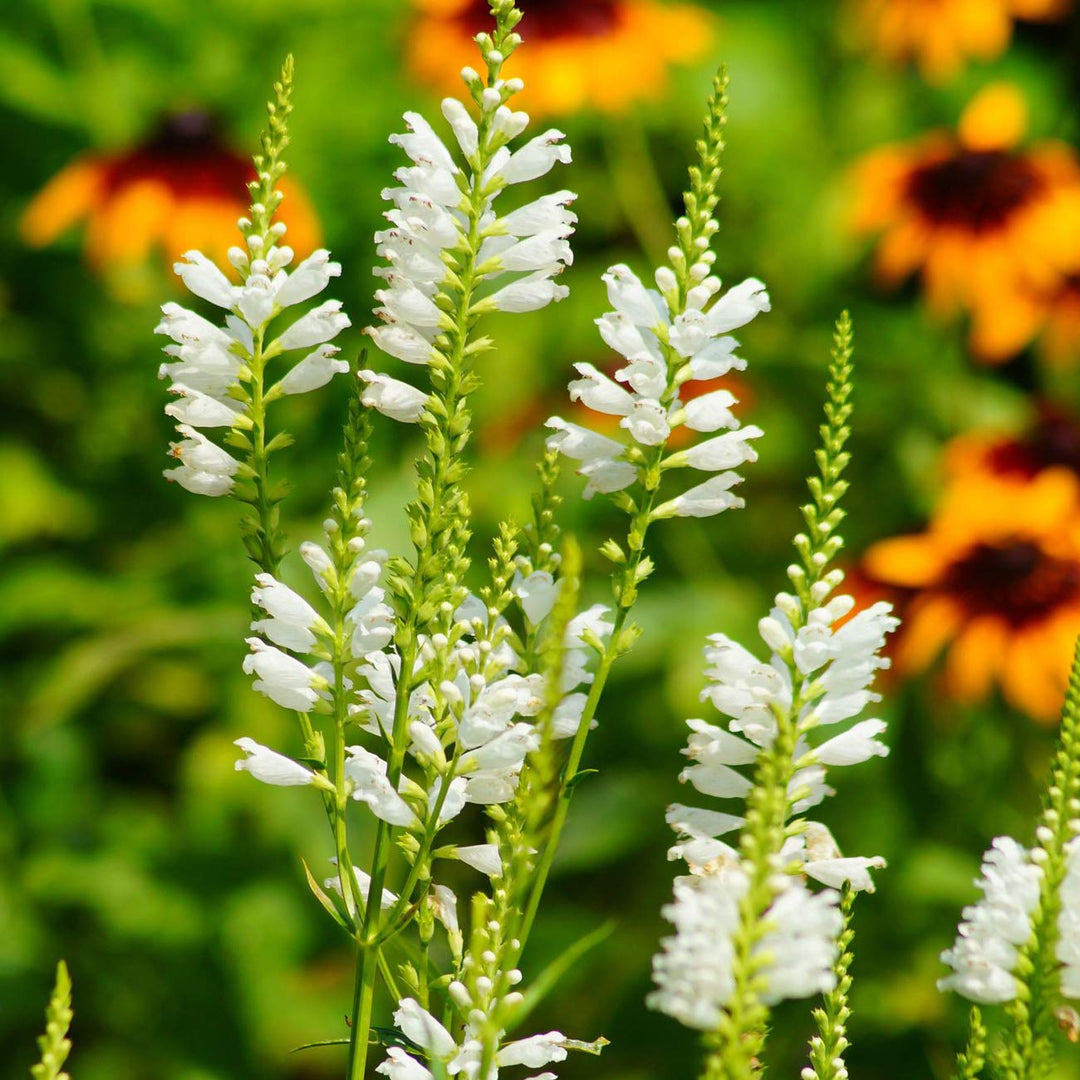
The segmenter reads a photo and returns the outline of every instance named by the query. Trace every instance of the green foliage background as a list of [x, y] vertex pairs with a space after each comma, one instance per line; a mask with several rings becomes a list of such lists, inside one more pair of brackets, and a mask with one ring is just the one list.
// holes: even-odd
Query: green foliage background
[[[317, 866], [330, 852], [316, 801], [233, 774], [236, 736], [290, 747], [288, 717], [251, 693], [241, 672], [248, 572], [230, 504], [190, 496], [160, 478], [169, 431], [157, 369], [156, 304], [176, 291], [163, 268], [148, 267], [144, 301], [119, 303], [82, 264], [76, 238], [43, 252], [20, 247], [16, 222], [29, 197], [80, 150], [129, 146], [167, 109], [193, 104], [218, 110], [237, 148], [254, 146], [267, 90], [285, 52], [296, 54], [298, 85], [290, 165], [317, 205], [331, 248], [346, 268], [336, 290], [356, 324], [342, 342], [355, 356], [371, 299], [372, 234], [396, 153], [385, 141], [404, 108], [435, 103], [400, 70], [409, 6], [388, 0], [8, 0], [0, 19], [0, 593], [0, 1075], [26, 1076], [57, 957], [69, 961], [75, 986], [73, 1074], [80, 1080], [315, 1080], [341, 1072], [336, 1049], [289, 1055], [296, 1044], [344, 1034], [351, 959], [305, 888], [298, 853]], [[531, 959], [534, 969], [608, 918], [618, 925], [544, 1007], [538, 1023], [613, 1043], [601, 1059], [572, 1058], [560, 1075], [645, 1080], [694, 1075], [695, 1040], [642, 1005], [672, 874], [662, 808], [677, 796], [684, 717], [697, 714], [703, 635], [720, 629], [747, 640], [782, 579], [818, 423], [829, 328], [841, 305], [855, 314], [859, 358], [849, 533], [851, 548], [917, 525], [933, 502], [941, 441], [965, 427], [1025, 417], [1034, 376], [1030, 357], [990, 374], [966, 357], [960, 329], [932, 326], [913, 293], [884, 298], [869, 288], [866, 251], [844, 233], [845, 169], [865, 149], [954, 120], [963, 102], [992, 76], [1017, 79], [1032, 100], [1034, 133], [1076, 138], [1077, 26], [1024, 30], [1008, 56], [936, 91], [853, 50], [843, 9], [829, 0], [714, 0], [722, 17], [715, 52], [731, 69], [732, 91], [718, 270], [730, 282], [755, 274], [768, 282], [775, 309], [743, 332], [754, 421], [767, 429], [759, 464], [747, 470], [746, 512], [656, 528], [658, 572], [640, 603], [644, 639], [616, 671], [587, 758], [600, 772], [581, 787]], [[888, 1080], [944, 1077], [961, 1036], [964, 1005], [933, 987], [983, 849], [994, 834], [1029, 830], [1053, 735], [997, 704], [964, 710], [941, 698], [932, 681], [893, 689], [886, 707], [893, 755], [845, 775], [824, 815], [846, 850], [887, 856], [878, 894], [857, 905], [852, 1076]], [[552, 311], [493, 327], [501, 349], [486, 362], [472, 490], [482, 538], [506, 512], [524, 513], [540, 438], [533, 419], [562, 408], [571, 362], [605, 357], [591, 319], [605, 308], [599, 273], [616, 260], [647, 266], [617, 188], [635, 198], [644, 146], [672, 202], [637, 227], [652, 236], [673, 209], [711, 76], [711, 63], [677, 72], [672, 93], [616, 123], [592, 116], [561, 119], [576, 153], [565, 182], [581, 193], [571, 299]], [[289, 404], [299, 446], [287, 455], [299, 493], [290, 504], [294, 543], [317, 529], [345, 395], [341, 384]], [[400, 550], [413, 444], [388, 422], [379, 425], [372, 507], [379, 542]], [[775, 1074], [797, 1075], [809, 1011], [799, 1003], [778, 1013]], [[604, 507], [582, 504], [569, 476], [566, 522], [592, 553], [608, 527]], [[1066, 371], [1052, 389], [1059, 403], [1077, 404], [1077, 374]], [[608, 596], [601, 559], [591, 556], [591, 599]], [[1077, 1052], [1060, 1076], [1080, 1076]]]

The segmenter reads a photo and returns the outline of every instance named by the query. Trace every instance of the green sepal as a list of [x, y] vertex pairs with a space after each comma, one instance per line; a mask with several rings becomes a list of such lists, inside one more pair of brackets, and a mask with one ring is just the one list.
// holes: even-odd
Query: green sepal
[[315, 880], [305, 860], [301, 857], [301, 860], [308, 886], [320, 904], [337, 924], [350, 933], [354, 930], [350, 917], [344, 909], [339, 909], [338, 903], [329, 896]]

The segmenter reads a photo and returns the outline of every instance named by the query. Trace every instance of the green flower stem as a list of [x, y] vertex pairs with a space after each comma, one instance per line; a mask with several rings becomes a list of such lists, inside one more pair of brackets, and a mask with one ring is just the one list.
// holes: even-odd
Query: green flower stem
[[853, 956], [850, 948], [855, 934], [851, 924], [856, 893], [847, 884], [841, 894], [840, 909], [843, 919], [843, 928], [838, 939], [838, 958], [834, 969], [837, 977], [836, 987], [824, 996], [824, 1005], [814, 1010], [813, 1014], [819, 1033], [810, 1042], [810, 1065], [817, 1080], [843, 1080], [848, 1077], [842, 1056], [851, 1044], [846, 1036], [846, 1026], [851, 1014], [848, 998], [853, 981], [849, 971]]
[[46, 1032], [37, 1039], [41, 1058], [30, 1070], [33, 1080], [70, 1080], [69, 1075], [62, 1070], [71, 1049], [71, 1042], [67, 1037], [73, 1017], [71, 1005], [71, 981], [65, 962], [59, 961], [57, 968], [55, 986], [46, 1010]]
[[267, 418], [264, 386], [266, 358], [263, 353], [265, 329], [261, 327], [254, 335], [252, 358], [248, 366], [251, 374], [248, 416], [252, 425], [250, 436], [252, 447], [248, 461], [254, 492], [252, 504], [257, 519], [251, 523], [251, 533], [244, 537], [250, 555], [263, 572], [276, 576], [282, 555], [282, 540], [279, 529], [280, 515], [277, 504], [270, 495], [269, 460], [267, 445]]
[[978, 1007], [972, 1007], [969, 1020], [969, 1036], [965, 1050], [958, 1055], [953, 1080], [977, 1080], [982, 1074], [986, 1064], [987, 1050], [987, 1030], [982, 1020], [981, 1012]]
[[1020, 989], [1016, 998], [1005, 1007], [1013, 1026], [1011, 1036], [995, 1062], [1006, 1080], [1040, 1080], [1051, 1073], [1054, 1061], [1054, 1040], [1057, 1027], [1056, 1011], [1060, 1003], [1060, 965], [1057, 959], [1058, 923], [1062, 908], [1060, 892], [1067, 868], [1066, 844], [1076, 835], [1075, 825], [1080, 809], [1080, 644], [1078, 640], [1061, 720], [1059, 742], [1052, 766], [1033, 855], [1037, 856], [1043, 871], [1039, 903], [1031, 915], [1032, 932], [1027, 944], [1021, 949], [1015, 972]]
[[517, 953], [520, 957], [531, 932], [569, 811], [573, 787], [579, 772], [586, 741], [610, 672], [616, 660], [628, 650], [635, 636], [633, 630], [625, 634], [627, 620], [636, 599], [640, 573], [645, 563], [645, 539], [659, 487], [659, 462], [664, 447], [655, 450], [641, 506], [633, 519], [627, 538], [630, 556], [623, 570], [617, 589], [618, 601], [611, 634], [601, 657], [584, 707], [581, 721], [573, 740], [557, 795], [554, 814], [543, 850], [536, 866], [533, 882], [516, 937], [520, 944]]
[[[740, 923], [733, 940], [734, 993], [717, 1030], [707, 1035], [703, 1080], [743, 1080], [760, 1072], [759, 1056], [764, 1041], [769, 1011], [760, 998], [759, 975], [761, 963], [753, 953], [768, 927], [765, 916], [775, 897], [774, 877], [782, 868], [779, 859], [791, 806], [803, 796], [787, 790], [796, 769], [795, 750], [800, 733], [799, 715], [815, 698], [815, 686], [801, 690], [803, 678], [790, 654], [786, 658], [794, 695], [790, 708], [774, 710], [778, 730], [773, 743], [759, 755], [753, 786], [748, 794], [746, 819], [740, 838], [740, 855], [750, 881], [740, 905]], [[820, 448], [816, 451], [818, 474], [807, 481], [813, 501], [801, 508], [807, 531], [794, 539], [802, 565], [789, 568], [789, 576], [800, 597], [798, 610], [787, 613], [797, 634], [815, 605], [812, 587], [823, 579], [843, 543], [837, 531], [844, 515], [839, 503], [848, 486], [842, 475], [851, 456], [843, 449], [850, 435], [853, 334], [850, 316], [844, 311], [835, 327]]]

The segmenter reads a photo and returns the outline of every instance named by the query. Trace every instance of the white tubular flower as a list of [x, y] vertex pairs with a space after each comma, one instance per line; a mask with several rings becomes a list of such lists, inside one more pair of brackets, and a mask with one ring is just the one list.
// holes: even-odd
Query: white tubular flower
[[414, 423], [418, 421], [427, 404], [428, 395], [405, 382], [368, 370], [358, 371], [358, 377], [367, 384], [360, 398], [364, 404], [399, 422]]
[[[603, 275], [613, 310], [596, 320], [603, 341], [627, 361], [610, 379], [588, 363], [574, 365], [580, 377], [569, 384], [570, 399], [595, 411], [620, 417], [620, 427], [630, 434], [630, 448], [616, 442], [603, 452], [591, 451], [580, 436], [568, 430], [562, 439], [549, 438], [549, 444], [584, 463], [579, 471], [590, 480], [584, 495], [618, 492], [644, 476], [649, 463], [640, 455], [623, 460], [628, 449], [665, 447], [673, 429], [681, 425], [705, 433], [728, 427], [730, 433], [662, 460], [665, 471], [687, 466], [710, 471], [729, 470], [757, 459], [748, 441], [763, 434], [756, 426], [739, 431], [739, 423], [730, 410], [737, 400], [728, 390], [715, 390], [682, 403], [679, 388], [687, 379], [712, 380], [745, 363], [734, 355], [736, 339], [719, 335], [768, 308], [768, 297], [757, 280], [738, 285], [705, 312], [704, 307], [719, 289], [719, 282], [702, 271], [676, 311], [670, 306], [679, 294], [673, 269], [661, 266], [655, 273], [658, 289], [649, 289], [628, 267], [619, 263]], [[711, 516], [744, 503], [728, 491], [740, 479], [733, 473], [726, 472], [657, 507], [650, 519], [680, 516]], [[554, 418], [547, 426], [558, 427]]]
[[[358, 867], [353, 866], [353, 874], [359, 888], [360, 895], [367, 897], [370, 891], [370, 875]], [[398, 895], [388, 889], [383, 888], [380, 899], [380, 908], [385, 910], [393, 907], [398, 899]], [[340, 876], [335, 875], [324, 880], [324, 887], [340, 893], [341, 889]], [[335, 866], [339, 865], [336, 857], [331, 857], [330, 862]]]
[[[173, 302], [162, 306], [163, 317], [155, 331], [173, 339], [164, 351], [174, 361], [161, 364], [159, 376], [173, 380], [170, 391], [179, 397], [164, 409], [185, 428], [251, 428], [251, 397], [247, 388], [253, 376], [250, 365], [255, 365], [257, 378], [262, 378], [262, 364], [281, 353], [327, 342], [349, 323], [338, 302], [330, 301], [299, 319], [275, 340], [267, 331], [269, 324], [286, 308], [314, 297], [340, 272], [340, 265], [329, 260], [329, 253], [321, 249], [304, 260], [291, 274], [285, 269], [294, 257], [291, 249], [278, 243], [285, 227], [275, 225], [264, 237], [252, 233], [248, 238], [253, 257], [240, 248], [230, 250], [230, 260], [243, 279], [237, 285], [207, 257], [198, 251], [189, 251], [173, 268], [192, 294], [226, 311], [224, 329]], [[326, 384], [335, 373], [349, 370], [346, 362], [332, 359], [337, 351], [324, 346], [300, 360], [264, 395], [267, 402], [280, 395], [308, 392]], [[232, 491], [231, 479], [240, 465], [222, 450], [214, 469], [186, 462], [165, 476], [197, 494], [222, 495]], [[192, 436], [185, 430], [184, 452], [193, 451]], [[199, 449], [209, 458], [212, 444], [200, 444]], [[240, 224], [249, 230], [252, 223], [243, 219]]]
[[331, 632], [327, 623], [303, 598], [269, 574], [261, 573], [256, 575], [256, 582], [251, 595], [252, 603], [263, 609], [270, 618], [252, 622], [252, 630], [264, 635], [277, 645], [295, 652], [310, 652], [316, 643], [315, 631], [326, 634]]
[[458, 1047], [453, 1038], [444, 1026], [412, 998], [405, 998], [400, 1003], [394, 1014], [394, 1023], [398, 1028], [410, 1041], [424, 1050], [430, 1057], [440, 1060], [445, 1060], [456, 1054]]
[[1080, 998], [1080, 841], [1076, 837], [1066, 844], [1064, 851], [1066, 856], [1066, 872], [1060, 888], [1061, 910], [1058, 921], [1059, 936], [1056, 949], [1056, 955], [1061, 964], [1061, 992], [1064, 997], [1072, 999]]
[[286, 395], [305, 393], [320, 388], [328, 383], [336, 373], [348, 373], [349, 365], [347, 361], [333, 359], [341, 351], [335, 346], [323, 344], [300, 360], [276, 385], [279, 392]]
[[457, 846], [444, 852], [443, 857], [458, 859], [467, 865], [492, 878], [499, 878], [502, 874], [502, 863], [497, 844], [481, 844], [479, 845]]
[[[732, 939], [739, 926], [739, 904], [749, 884], [743, 870], [728, 866], [711, 875], [675, 880], [674, 902], [663, 909], [664, 916], [676, 927], [676, 933], [662, 942], [662, 951], [653, 959], [653, 977], [658, 989], [647, 998], [648, 1005], [672, 1016], [691, 1028], [713, 1031], [721, 1022], [721, 1011], [734, 993]], [[830, 990], [835, 982], [836, 938], [842, 926], [837, 894], [831, 890], [815, 895], [798, 882], [789, 880], [764, 916], [767, 929], [754, 951], [762, 962], [762, 1000], [769, 1005]]]
[[404, 1051], [397, 1047], [388, 1047], [387, 1052], [387, 1058], [377, 1066], [375, 1071], [385, 1076], [390, 1080], [432, 1080], [433, 1075], [431, 1071]]
[[1018, 984], [1013, 972], [1018, 959], [1018, 948], [1027, 942], [1031, 934], [1031, 915], [1039, 901], [1042, 875], [1041, 867], [1031, 861], [1030, 852], [1008, 837], [997, 837], [984, 857], [981, 878], [975, 882], [984, 895], [977, 903], [965, 908], [956, 940], [952, 948], [942, 953], [942, 959], [954, 972], [937, 982], [940, 990], [953, 990], [973, 1001], [984, 1004], [1002, 1003], [1016, 998]]
[[761, 998], [767, 1005], [774, 1005], [782, 1000], [800, 998], [830, 991], [835, 987], [836, 977], [834, 969], [838, 951], [837, 938], [843, 927], [843, 918], [838, 908], [839, 895], [831, 889], [814, 895], [800, 881], [787, 884], [764, 917], [770, 928], [756, 947], [755, 952], [767, 958], [766, 985]]
[[181, 462], [181, 466], [164, 471], [164, 476], [194, 493], [215, 496], [225, 495], [232, 489], [235, 475], [241, 467], [241, 463], [193, 428], [185, 424], [179, 424], [176, 430], [185, 437], [179, 442], [171, 444], [170, 453]]
[[235, 766], [236, 771], [247, 771], [258, 780], [264, 783], [277, 786], [304, 786], [314, 783], [316, 778], [313, 772], [289, 758], [265, 747], [249, 737], [243, 737], [233, 743], [244, 752], [245, 757], [236, 761]]
[[499, 1050], [496, 1063], [500, 1066], [522, 1065], [531, 1068], [541, 1067], [550, 1063], [564, 1061], [568, 1054], [565, 1046], [566, 1036], [556, 1030], [547, 1033], [508, 1043]]
[[307, 348], [324, 343], [334, 338], [351, 323], [341, 309], [343, 305], [338, 301], [326, 301], [318, 307], [308, 312], [288, 328], [274, 343], [280, 349], [284, 351]]
[[518, 572], [515, 576], [511, 589], [521, 605], [526, 617], [533, 626], [539, 625], [552, 610], [559, 591], [560, 584], [556, 581], [551, 573], [544, 571], [536, 571], [523, 578]]
[[417, 818], [413, 811], [398, 792], [394, 790], [388, 779], [386, 762], [362, 746], [347, 746], [346, 753], [345, 775], [353, 786], [351, 797], [355, 800], [365, 803], [376, 817], [392, 825], [409, 828], [417, 823]]
[[247, 643], [252, 651], [243, 661], [243, 670], [248, 674], [255, 674], [257, 678], [252, 687], [285, 708], [303, 712], [310, 712], [320, 700], [320, 691], [324, 691], [328, 685], [326, 679], [299, 661], [258, 638], [248, 638]]
[[[478, 124], [470, 105], [450, 97], [442, 102], [442, 113], [455, 136], [450, 147], [417, 112], [405, 113], [407, 132], [390, 137], [413, 162], [394, 173], [400, 186], [386, 189], [382, 195], [393, 207], [384, 214], [391, 227], [375, 233], [377, 252], [389, 264], [374, 270], [388, 285], [376, 292], [378, 324], [365, 330], [381, 350], [408, 363], [427, 365], [439, 355], [454, 324], [446, 311], [459, 301], [459, 274], [464, 259], [471, 262], [470, 277], [481, 292], [471, 297], [471, 313], [534, 311], [566, 296], [569, 291], [551, 280], [573, 261], [568, 241], [576, 219], [566, 206], [575, 199], [571, 192], [557, 192], [499, 217], [494, 203], [507, 186], [544, 175], [556, 163], [570, 161], [570, 149], [561, 143], [562, 133], [548, 132], [512, 153], [505, 143], [520, 134], [529, 118], [506, 107], [498, 91], [481, 100], [484, 123]], [[516, 276], [493, 291], [485, 289], [486, 283], [506, 273]]]
[[748, 886], [747, 878], [740, 869], [730, 868], [708, 877], [675, 880], [673, 902], [662, 909], [663, 916], [675, 926], [675, 934], [661, 941], [662, 951], [653, 957], [652, 972], [657, 989], [645, 999], [648, 1005], [678, 1020], [686, 1026], [704, 1031], [714, 1030], [722, 1019], [721, 1011], [734, 991], [732, 938], [739, 925], [739, 903]]
[[730, 488], [741, 482], [743, 478], [734, 472], [725, 472], [713, 477], [658, 507], [653, 513], [653, 518], [660, 519], [670, 517], [710, 517], [732, 508], [742, 508], [745, 504], [744, 500], [732, 494]]

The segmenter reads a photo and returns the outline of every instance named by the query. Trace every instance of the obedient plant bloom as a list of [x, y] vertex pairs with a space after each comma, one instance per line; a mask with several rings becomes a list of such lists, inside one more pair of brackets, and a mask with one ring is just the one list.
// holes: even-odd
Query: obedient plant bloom
[[[164, 411], [177, 422], [181, 438], [170, 450], [179, 463], [164, 475], [193, 493], [212, 496], [231, 494], [252, 507], [255, 515], [244, 536], [249, 552], [269, 572], [275, 568], [284, 549], [277, 533], [277, 504], [282, 500], [269, 483], [268, 466], [270, 455], [290, 442], [286, 434], [267, 439], [266, 407], [279, 397], [316, 390], [349, 366], [330, 342], [350, 323], [337, 300], [310, 304], [342, 270], [322, 248], [296, 263], [294, 250], [284, 242], [286, 224], [272, 219], [283, 198], [280, 183], [285, 167], [279, 156], [286, 143], [285, 120], [290, 110], [292, 62], [286, 64], [263, 141], [263, 153], [255, 159], [258, 178], [249, 185], [252, 202], [250, 214], [237, 222], [245, 244], [228, 249], [234, 277], [227, 274], [207, 254], [190, 249], [173, 268], [197, 301], [219, 309], [216, 322], [173, 301], [162, 306], [163, 318], [155, 331], [171, 339], [158, 375], [169, 380], [173, 400]], [[272, 384], [268, 378], [276, 367], [280, 374]]]
[[1031, 916], [1040, 899], [1041, 868], [1031, 860], [1031, 853], [1009, 837], [998, 837], [984, 858], [981, 877], [976, 883], [984, 895], [978, 903], [965, 909], [955, 946], [942, 954], [942, 958], [955, 972], [938, 982], [941, 990], [955, 990], [971, 1000], [986, 1004], [1002, 1003], [1017, 997], [1018, 984], [1014, 974], [1021, 947], [1026, 945], [1032, 934]]
[[944, 317], [963, 311], [971, 315], [971, 347], [984, 361], [1003, 362], [1036, 336], [1056, 290], [1064, 289], [1077, 269], [1077, 241], [1080, 236], [1080, 162], [1072, 148], [1051, 141], [1020, 148], [1026, 124], [1026, 105], [1016, 89], [1006, 83], [986, 87], [965, 109], [956, 135], [935, 133], [909, 145], [891, 146], [874, 151], [858, 165], [854, 225], [861, 232], [881, 234], [875, 252], [876, 271], [886, 284], [896, 284], [913, 274], [919, 274], [930, 307]]
[[[808, 531], [794, 540], [801, 561], [787, 570], [795, 591], [778, 595], [773, 610], [758, 625], [769, 656], [764, 660], [721, 633], [711, 636], [705, 651], [708, 685], [702, 694], [722, 716], [720, 724], [692, 718], [686, 755], [691, 761], [679, 776], [702, 796], [745, 802], [746, 810], [725, 800], [719, 808], [672, 805], [667, 818], [680, 839], [668, 854], [686, 861], [691, 876], [676, 880], [675, 901], [664, 913], [677, 929], [654, 960], [656, 990], [648, 1002], [689, 1025], [711, 1032], [706, 1075], [743, 1075], [764, 1036], [770, 1007], [785, 998], [830, 991], [839, 985], [842, 955], [839, 941], [855, 890], [873, 890], [869, 870], [885, 865], [880, 857], [842, 857], [827, 828], [802, 816], [833, 791], [826, 785], [827, 768], [857, 764], [886, 753], [881, 719], [857, 719], [879, 697], [871, 688], [876, 673], [889, 664], [881, 655], [887, 635], [898, 624], [887, 603], [875, 604], [850, 618], [855, 600], [837, 592], [844, 574], [828, 566], [843, 544], [838, 532], [850, 410], [851, 327], [846, 315], [837, 324], [819, 469], [809, 485], [815, 502], [803, 509]], [[812, 880], [828, 887], [815, 895], [806, 884]], [[738, 831], [737, 847], [720, 838]], [[840, 888], [846, 888], [843, 911], [838, 908]], [[823, 1014], [822, 1037], [830, 1034]]]
[[[575, 462], [586, 481], [584, 498], [600, 493], [614, 497], [617, 504], [638, 519], [641, 542], [649, 522], [670, 517], [708, 517], [744, 503], [731, 489], [742, 479], [734, 469], [757, 458], [750, 441], [763, 434], [756, 426], [742, 428], [730, 410], [736, 400], [730, 390], [718, 388], [684, 402], [678, 390], [688, 380], [709, 381], [746, 366], [735, 352], [739, 342], [730, 334], [770, 307], [768, 295], [762, 282], [751, 278], [725, 291], [711, 270], [716, 258], [709, 245], [719, 226], [714, 217], [726, 99], [723, 81], [718, 83], [701, 145], [702, 164], [686, 197], [688, 214], [676, 223], [678, 243], [668, 251], [670, 264], [655, 270], [656, 289], [649, 288], [625, 265], [612, 266], [603, 277], [613, 310], [596, 320], [601, 336], [626, 362], [611, 379], [587, 362], [574, 365], [579, 377], [569, 384], [570, 397], [601, 416], [618, 418], [621, 440], [554, 416], [546, 425], [553, 430], [547, 444]], [[681, 468], [710, 475], [661, 504], [659, 494], [664, 477]], [[668, 439], [679, 427], [709, 436], [678, 452], [666, 454]], [[616, 564], [626, 563], [627, 554], [612, 540], [605, 551]]]
[[[394, 1014], [395, 1026], [423, 1056], [428, 1063], [437, 1063], [437, 1074], [413, 1056], [397, 1047], [389, 1048], [387, 1059], [375, 1069], [390, 1080], [428, 1080], [435, 1076], [479, 1076], [483, 1046], [474, 1029], [467, 1026], [460, 1045], [441, 1022], [410, 997], [402, 1000]], [[523, 1066], [533, 1069], [565, 1060], [567, 1053], [565, 1036], [555, 1031], [506, 1043], [484, 1075], [489, 1080], [497, 1080], [500, 1067]], [[463, 1008], [472, 1004], [466, 986], [458, 981], [451, 984], [450, 994]], [[484, 1017], [473, 1015], [470, 1027], [476, 1029]], [[555, 1080], [555, 1074], [548, 1072], [541, 1075], [548, 1080]], [[542, 1080], [539, 1075], [531, 1080]]]
[[[389, 264], [374, 271], [385, 283], [376, 293], [380, 323], [366, 331], [383, 351], [407, 363], [422, 366], [450, 362], [447, 332], [453, 330], [453, 300], [447, 288], [465, 288], [473, 315], [489, 311], [529, 312], [566, 297], [567, 289], [554, 280], [573, 259], [568, 241], [577, 218], [569, 208], [576, 196], [563, 190], [501, 214], [495, 210], [496, 199], [510, 186], [542, 177], [556, 164], [570, 162], [571, 152], [555, 129], [516, 144], [525, 131], [530, 117], [506, 104], [520, 85], [512, 81], [484, 89], [476, 72], [466, 68], [463, 77], [480, 115], [477, 120], [458, 98], [446, 98], [441, 108], [456, 141], [452, 151], [425, 119], [415, 112], [404, 115], [409, 131], [391, 138], [413, 162], [394, 173], [400, 186], [384, 190], [384, 196], [394, 207], [385, 214], [389, 227], [376, 234], [377, 251]], [[423, 411], [427, 396], [403, 381], [363, 370], [364, 402], [396, 420], [415, 423]], [[471, 249], [476, 233], [481, 241], [478, 249]]]
[[1008, 837], [997, 837], [983, 859], [981, 877], [975, 882], [983, 896], [964, 910], [954, 946], [942, 953], [942, 960], [953, 970], [937, 984], [941, 990], [952, 990], [981, 1005], [1004, 1005], [1004, 1022], [994, 1046], [989, 1044], [978, 1008], [973, 1009], [968, 1047], [958, 1061], [988, 1066], [991, 1075], [1048, 1076], [1054, 1072], [1055, 1040], [1059, 1029], [1071, 1034], [1076, 1028], [1076, 1010], [1066, 1002], [1080, 998], [1080, 820], [1076, 815], [1080, 802], [1080, 644], [1078, 640], [1061, 717], [1060, 736], [1031, 849]]
[[[695, 61], [707, 53], [713, 34], [713, 20], [704, 9], [688, 3], [661, 3], [656, 0], [550, 0], [528, 6], [528, 48], [515, 56], [511, 72], [525, 81], [524, 106], [535, 115], [565, 114], [583, 110], [622, 111], [641, 100], [657, 98], [666, 91], [670, 65]], [[486, 27], [489, 5], [485, 0], [413, 0], [419, 14], [407, 42], [408, 63], [417, 77], [441, 90], [454, 89], [446, 74], [469, 57], [474, 36]]]
[[859, 31], [876, 52], [894, 61], [914, 60], [925, 77], [935, 82], [947, 80], [958, 74], [967, 60], [992, 60], [1008, 48], [1015, 20], [1051, 20], [1062, 17], [1072, 6], [1072, 0], [854, 0], [850, 7]]
[[[707, 876], [679, 879], [674, 886], [674, 902], [663, 909], [664, 917], [674, 925], [676, 933], [662, 942], [663, 951], [654, 958], [653, 974], [657, 987], [646, 1003], [693, 1028], [710, 1032], [720, 1025], [723, 1011], [735, 992], [733, 941], [739, 926], [739, 903], [746, 894], [750, 879], [735, 865]], [[760, 961], [759, 978], [764, 982], [763, 1000], [770, 1004], [828, 991], [835, 986], [836, 939], [843, 925], [835, 891], [813, 894], [799, 881], [787, 878], [778, 889], [778, 895], [766, 915], [770, 925], [754, 948]]]
[[[71, 227], [86, 219], [85, 253], [94, 268], [112, 271], [119, 287], [130, 286], [114, 272], [139, 266], [157, 249], [171, 262], [194, 246], [222, 265], [234, 238], [236, 217], [247, 212], [245, 186], [257, 178], [250, 160], [235, 153], [222, 142], [214, 122], [205, 112], [189, 111], [164, 119], [154, 134], [143, 143], [117, 154], [85, 153], [66, 166], [28, 204], [20, 224], [22, 239], [34, 248], [51, 244]], [[284, 177], [279, 186], [288, 199], [283, 219], [288, 223], [290, 244], [302, 256], [319, 246], [320, 228], [303, 190], [294, 182]]]
[[902, 674], [920, 673], [944, 652], [944, 688], [960, 701], [983, 701], [997, 684], [1013, 707], [1047, 723], [1054, 719], [1067, 683], [1072, 646], [1080, 614], [1080, 483], [1073, 471], [1057, 466], [1030, 475], [990, 471], [964, 454], [925, 532], [879, 541], [866, 552], [861, 566], [873, 580], [913, 591], [905, 606], [906, 625], [896, 648], [897, 670]]

